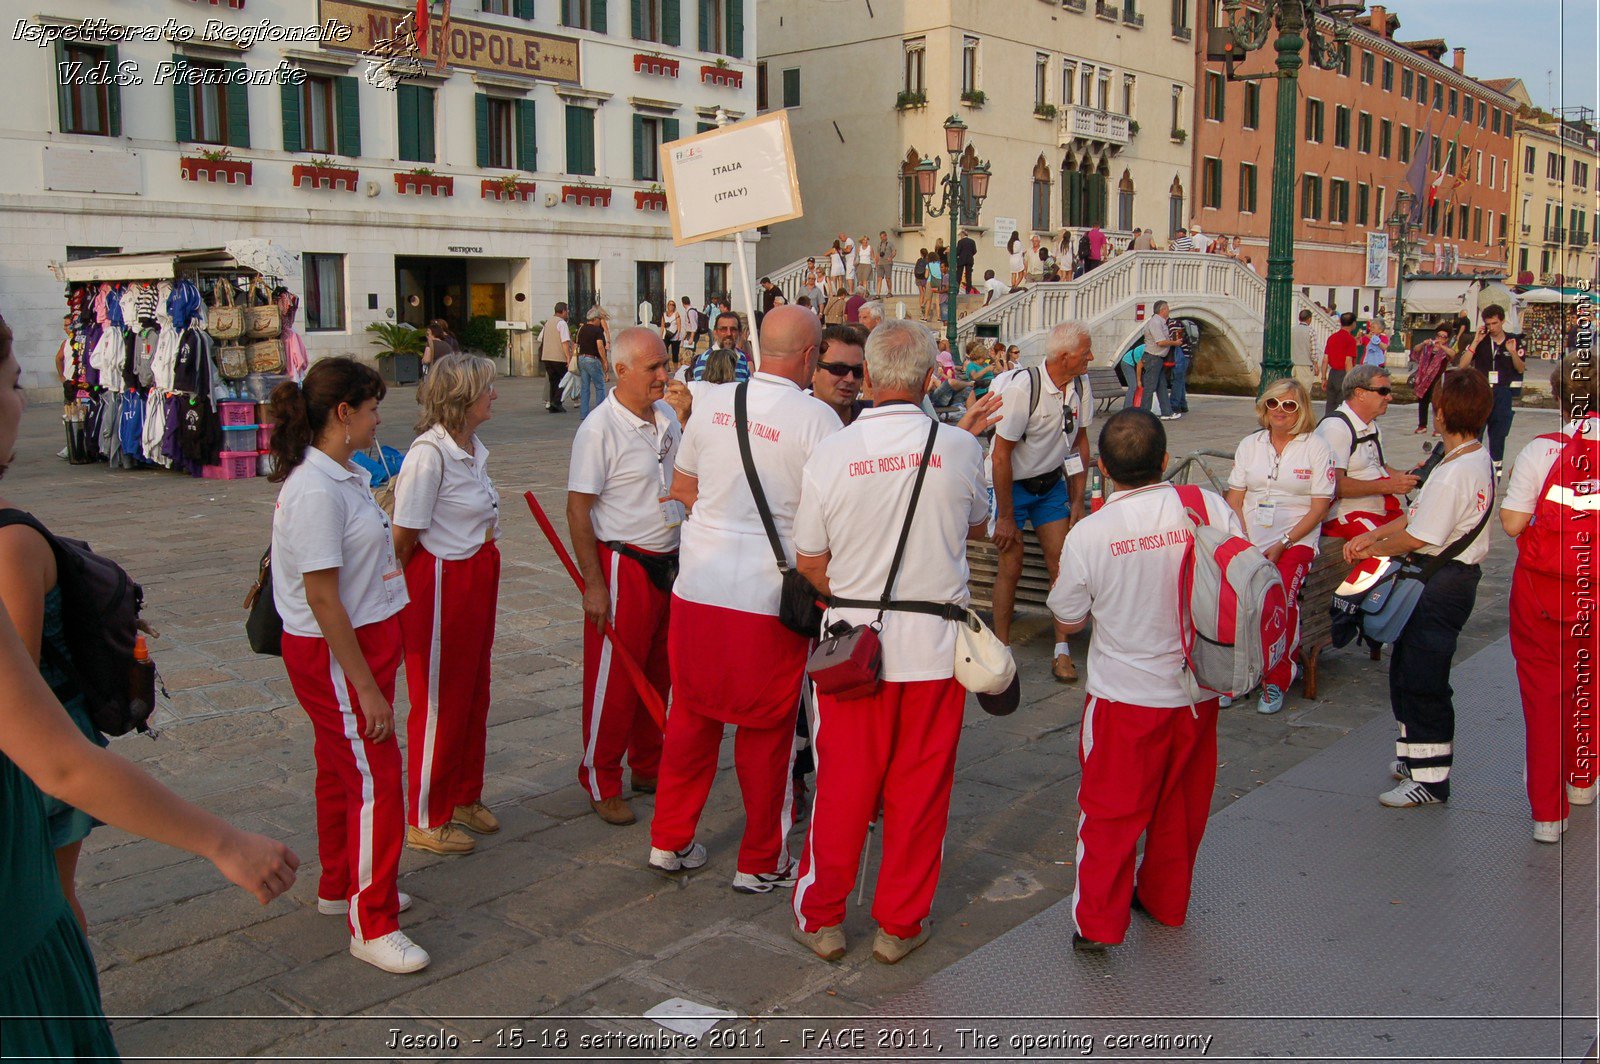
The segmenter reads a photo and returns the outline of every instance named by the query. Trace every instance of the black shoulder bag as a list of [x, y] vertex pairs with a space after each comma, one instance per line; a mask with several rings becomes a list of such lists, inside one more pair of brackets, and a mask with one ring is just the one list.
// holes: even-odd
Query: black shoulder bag
[[813, 638], [820, 634], [823, 612], [820, 593], [799, 572], [788, 564], [766, 497], [753, 462], [750, 445], [747, 412], [747, 394], [749, 385], [747, 381], [736, 385], [734, 415], [736, 432], [743, 469], [782, 579], [782, 588], [779, 607], [779, 620], [786, 627], [798, 634]]

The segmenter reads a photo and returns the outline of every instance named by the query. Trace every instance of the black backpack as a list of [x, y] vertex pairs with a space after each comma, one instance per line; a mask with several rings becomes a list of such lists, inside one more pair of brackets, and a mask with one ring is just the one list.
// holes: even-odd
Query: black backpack
[[71, 661], [58, 663], [82, 693], [91, 722], [105, 735], [119, 736], [134, 730], [146, 731], [154, 703], [134, 707], [131, 695], [139, 617], [143, 604], [143, 590], [119, 565], [95, 553], [82, 541], [55, 536], [29, 513], [14, 509], [0, 510], [0, 527], [19, 524], [35, 529], [50, 544], [56, 559], [65, 638]]
[[1086, 231], [1080, 238], [1078, 245], [1078, 257], [1083, 260], [1089, 260], [1092, 255], [1092, 245], [1088, 234]]

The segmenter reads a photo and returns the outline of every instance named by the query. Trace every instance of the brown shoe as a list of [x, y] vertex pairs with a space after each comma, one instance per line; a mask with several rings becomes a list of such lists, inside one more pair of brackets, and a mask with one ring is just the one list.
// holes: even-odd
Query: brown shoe
[[635, 792], [643, 794], [655, 794], [657, 791], [657, 779], [634, 776], [630, 780], [630, 785]]
[[424, 829], [414, 826], [407, 825], [405, 841], [407, 847], [418, 850], [446, 856], [464, 855], [475, 851], [475, 841], [460, 827], [452, 822], [433, 829]]
[[1079, 677], [1070, 655], [1062, 654], [1055, 657], [1052, 668], [1052, 672], [1056, 681], [1062, 683], [1076, 683]]
[[825, 961], [836, 961], [844, 956], [847, 946], [845, 935], [841, 925], [826, 926], [815, 932], [806, 932], [796, 923], [791, 930], [792, 937]]
[[891, 935], [880, 927], [874, 940], [873, 957], [877, 962], [889, 965], [896, 964], [927, 941], [931, 932], [930, 925], [925, 921], [919, 933], [911, 938], [904, 939]]
[[626, 800], [619, 795], [598, 802], [591, 799], [590, 805], [605, 823], [623, 827], [635, 823], [637, 818]]
[[492, 834], [498, 832], [501, 826], [497, 817], [480, 801], [465, 805], [455, 806], [451, 822], [479, 834]]

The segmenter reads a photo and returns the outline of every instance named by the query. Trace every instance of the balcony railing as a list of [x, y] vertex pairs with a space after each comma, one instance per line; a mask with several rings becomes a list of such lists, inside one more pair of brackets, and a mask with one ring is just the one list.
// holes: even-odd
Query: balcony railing
[[1096, 15], [1101, 18], [1114, 21], [1118, 18], [1120, 13], [1118, 5], [1112, 0], [1096, 0]]
[[1124, 9], [1122, 13], [1122, 19], [1125, 25], [1136, 28], [1142, 28], [1145, 23], [1145, 19], [1143, 15], [1131, 10]]
[[1064, 108], [1061, 118], [1061, 137], [1064, 147], [1074, 140], [1096, 141], [1125, 147], [1130, 141], [1129, 118], [1125, 115], [1079, 105], [1071, 105]]
[[1087, 11], [1087, 0], [1062, 0], [1063, 7], [1068, 10], [1082, 13]]
[[1551, 227], [1547, 226], [1544, 230], [1544, 242], [1559, 244], [1565, 242], [1566, 231], [1564, 227]]
[[1568, 234], [1568, 242], [1571, 246], [1581, 248], [1587, 246], [1590, 238], [1586, 232], [1574, 231]]
[[1192, 41], [1192, 29], [1187, 26], [1173, 26], [1171, 32], [1174, 39], [1187, 43]]

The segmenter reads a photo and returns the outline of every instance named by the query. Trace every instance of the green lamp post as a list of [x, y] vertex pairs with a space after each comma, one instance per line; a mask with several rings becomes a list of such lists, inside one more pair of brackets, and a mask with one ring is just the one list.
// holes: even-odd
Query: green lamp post
[[[967, 126], [953, 114], [943, 123], [951, 171], [940, 178], [941, 163], [925, 156], [916, 168], [917, 192], [924, 202], [924, 212], [931, 217], [949, 216], [950, 233], [946, 278], [949, 294], [946, 318], [947, 338], [953, 357], [957, 351], [957, 323], [960, 289], [958, 284], [956, 248], [959, 224], [964, 217], [975, 217], [987, 195], [991, 171], [987, 162], [980, 162], [965, 172], [965, 183], [960, 157], [964, 149]], [[942, 189], [937, 206], [932, 198]]]
[[[1298, 77], [1306, 57], [1319, 69], [1338, 67], [1351, 34], [1349, 18], [1363, 11], [1366, 5], [1351, 3], [1322, 3], [1317, 0], [1253, 0], [1248, 11], [1243, 0], [1221, 0], [1226, 25], [1211, 28], [1208, 57], [1226, 60], [1229, 80], [1277, 79], [1278, 83], [1271, 195], [1263, 361], [1258, 394], [1273, 381], [1292, 375], [1290, 344], [1293, 303], [1295, 158], [1297, 137]], [[1246, 54], [1265, 47], [1275, 26], [1276, 72], [1257, 75], [1233, 75], [1232, 66]]]
[[1403, 289], [1404, 273], [1411, 248], [1410, 237], [1416, 222], [1413, 217], [1414, 196], [1408, 191], [1401, 190], [1396, 196], [1393, 211], [1386, 222], [1397, 257], [1394, 310], [1393, 314], [1394, 324], [1388, 351], [1399, 352], [1408, 350], [1404, 333], [1405, 311], [1403, 301]]

